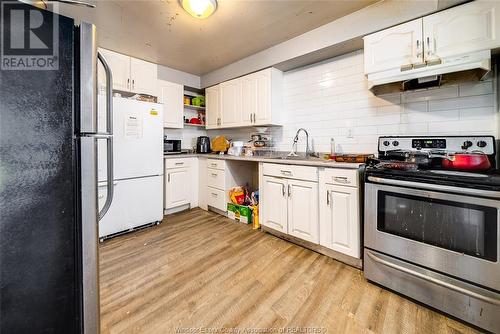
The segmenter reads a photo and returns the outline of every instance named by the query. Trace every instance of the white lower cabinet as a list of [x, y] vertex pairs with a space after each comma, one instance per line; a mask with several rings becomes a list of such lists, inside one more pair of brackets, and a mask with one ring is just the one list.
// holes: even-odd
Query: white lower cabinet
[[340, 256], [332, 254], [329, 250], [344, 254], [356, 259], [360, 259], [361, 252], [360, 247], [360, 185], [358, 169], [323, 168], [280, 164], [262, 163], [260, 167], [260, 181], [261, 195], [260, 211], [261, 225], [278, 232], [321, 246], [314, 249], [342, 260]]
[[[343, 179], [347, 179], [345, 170], [339, 170], [343, 175], [335, 176], [335, 169], [327, 169], [325, 173], [320, 173], [321, 186], [320, 215], [320, 241], [320, 245], [333, 250], [356, 258], [360, 258], [360, 218], [359, 189], [356, 182], [348, 183], [355, 186], [340, 185], [336, 184], [336, 180]], [[358, 176], [358, 170], [347, 171], [350, 174], [349, 179], [356, 180]]]
[[318, 184], [314, 182], [294, 180], [288, 180], [288, 233], [293, 236], [297, 237], [310, 242], [317, 243], [319, 242], [318, 210]]
[[[287, 166], [271, 164], [264, 164], [262, 170], [264, 174], [262, 177], [261, 206], [261, 224], [274, 230], [314, 243], [319, 243], [319, 221], [317, 168], [300, 166]], [[280, 175], [302, 175], [310, 180], [300, 180], [277, 176]]]
[[263, 176], [263, 188], [261, 192], [264, 196], [263, 197], [264, 201], [261, 205], [262, 209], [265, 210], [265, 219], [260, 223], [263, 225], [271, 228], [283, 233], [288, 233], [288, 225], [287, 204], [288, 200], [287, 189], [287, 180], [275, 177]]
[[165, 194], [165, 208], [168, 209], [183, 205], [190, 204], [189, 194], [190, 188], [185, 184], [190, 182], [190, 172], [189, 168], [178, 168], [176, 169], [167, 169], [166, 173]]
[[198, 206], [198, 162], [197, 158], [180, 158], [176, 159], [165, 159], [164, 184], [164, 210], [168, 210], [188, 205], [192, 208]]

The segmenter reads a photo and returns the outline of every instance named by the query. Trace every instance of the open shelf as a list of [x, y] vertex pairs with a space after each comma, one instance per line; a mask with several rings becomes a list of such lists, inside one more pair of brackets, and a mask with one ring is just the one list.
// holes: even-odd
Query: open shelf
[[188, 123], [184, 123], [184, 126], [192, 127], [196, 127], [205, 128], [205, 124], [196, 124]]
[[205, 111], [205, 107], [201, 107], [192, 105], [188, 105], [184, 104], [184, 108], [197, 111]]

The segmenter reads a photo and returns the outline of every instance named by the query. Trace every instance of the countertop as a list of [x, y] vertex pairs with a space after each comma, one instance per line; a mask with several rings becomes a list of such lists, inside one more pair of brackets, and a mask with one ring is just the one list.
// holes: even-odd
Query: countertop
[[259, 156], [246, 157], [244, 156], [236, 156], [213, 154], [167, 154], [169, 155], [164, 155], [164, 159], [185, 158], [196, 157], [225, 160], [260, 162], [273, 163], [277, 164], [294, 165], [310, 166], [323, 167], [340, 168], [351, 169], [358, 169], [365, 164], [361, 163], [349, 163], [330, 161], [319, 159], [320, 158], [315, 159], [293, 160], [281, 159]]

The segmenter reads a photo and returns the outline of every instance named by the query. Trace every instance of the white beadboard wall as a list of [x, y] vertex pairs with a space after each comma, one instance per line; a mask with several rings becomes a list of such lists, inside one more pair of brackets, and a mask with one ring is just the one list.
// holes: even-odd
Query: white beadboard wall
[[[317, 152], [330, 152], [330, 139], [334, 137], [337, 152], [362, 153], [376, 153], [378, 135], [464, 135], [469, 134], [498, 136], [499, 130], [497, 87], [498, 79], [493, 76], [485, 81], [446, 86], [438, 88], [379, 96], [375, 96], [368, 89], [368, 83], [363, 73], [363, 51], [361, 50], [306, 67], [284, 73], [284, 112], [283, 127], [271, 130], [279, 150], [286, 151], [290, 150], [292, 141], [297, 129], [303, 127], [308, 131]], [[254, 129], [211, 130], [206, 131], [189, 129], [179, 130], [164, 130], [169, 137], [183, 140], [183, 147], [191, 147], [196, 142], [196, 137], [207, 133], [211, 137], [222, 134], [231, 139], [240, 140], [247, 140]], [[305, 137], [302, 133], [299, 142], [299, 151], [305, 151]]]

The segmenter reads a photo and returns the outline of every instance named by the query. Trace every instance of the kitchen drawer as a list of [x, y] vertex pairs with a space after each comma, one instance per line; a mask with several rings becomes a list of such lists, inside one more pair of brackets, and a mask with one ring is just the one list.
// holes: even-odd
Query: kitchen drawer
[[169, 159], [165, 159], [165, 168], [167, 169], [174, 168], [189, 167], [192, 165], [193, 159], [185, 158], [167, 158]]
[[211, 187], [223, 190], [225, 189], [225, 173], [224, 171], [210, 168], [207, 168], [207, 185]]
[[207, 167], [210, 168], [222, 170], [226, 169], [225, 168], [225, 162], [224, 160], [214, 159], [207, 159]]
[[325, 168], [325, 182], [328, 184], [341, 185], [354, 187], [358, 187], [359, 183], [359, 176], [357, 168], [352, 170], [348, 169], [330, 168]]
[[263, 174], [265, 175], [278, 177], [295, 179], [311, 181], [316, 182], [318, 181], [318, 169], [315, 167], [306, 166], [290, 165], [279, 164], [265, 163], [263, 166]]
[[207, 186], [207, 205], [215, 208], [225, 212], [226, 210], [226, 200], [225, 191], [223, 190], [217, 189], [209, 186], [208, 188]]

